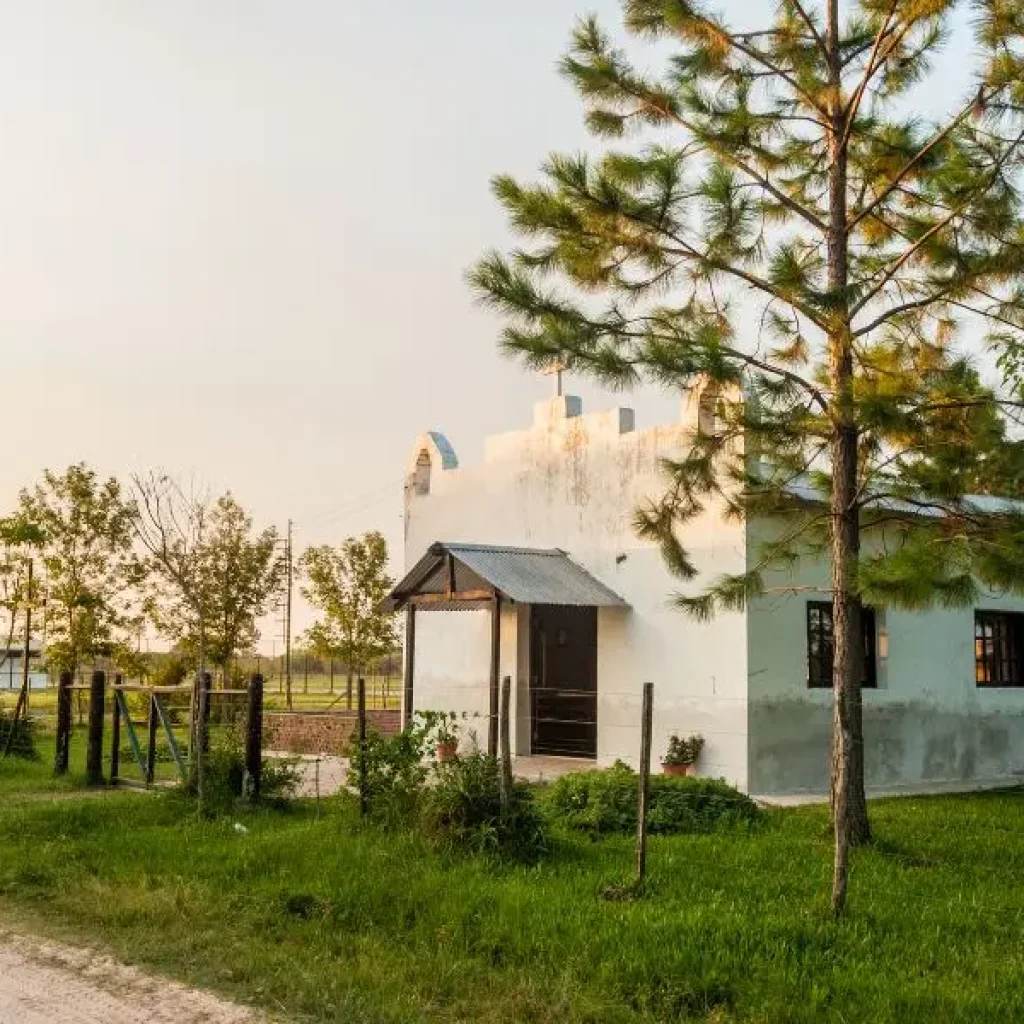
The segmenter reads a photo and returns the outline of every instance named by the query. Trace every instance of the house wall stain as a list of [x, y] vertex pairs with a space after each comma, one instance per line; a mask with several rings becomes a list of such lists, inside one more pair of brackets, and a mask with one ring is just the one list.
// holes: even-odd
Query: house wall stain
[[[867, 701], [864, 711], [866, 785], [877, 792], [964, 786], [980, 783], [1024, 781], [1024, 711], [968, 715], [916, 702], [876, 706]], [[825, 794], [828, 789], [828, 754], [831, 732], [831, 705], [819, 702], [797, 699], [750, 703], [750, 791], [766, 795], [801, 793]]]

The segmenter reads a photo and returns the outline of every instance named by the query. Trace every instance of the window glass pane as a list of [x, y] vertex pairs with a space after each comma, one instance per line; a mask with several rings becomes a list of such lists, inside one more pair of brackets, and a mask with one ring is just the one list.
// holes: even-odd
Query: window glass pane
[[1024, 673], [1021, 662], [1023, 648], [1020, 639], [1020, 632], [1024, 623], [1024, 615], [1019, 613], [975, 612], [975, 675], [977, 685], [1006, 686], [1024, 686]]

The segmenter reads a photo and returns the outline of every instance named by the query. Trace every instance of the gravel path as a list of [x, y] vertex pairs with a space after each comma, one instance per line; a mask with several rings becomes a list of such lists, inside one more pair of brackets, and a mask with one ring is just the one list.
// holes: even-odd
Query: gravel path
[[256, 1024], [264, 1019], [249, 1009], [225, 1002], [213, 995], [127, 967], [97, 953], [33, 939], [0, 931], [0, 1024], [138, 1024], [142, 1019], [153, 1024]]

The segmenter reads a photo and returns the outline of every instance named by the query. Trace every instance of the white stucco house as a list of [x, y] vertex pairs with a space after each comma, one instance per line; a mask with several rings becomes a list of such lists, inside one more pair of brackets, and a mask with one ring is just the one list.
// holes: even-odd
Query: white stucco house
[[[19, 647], [0, 648], [0, 690], [20, 690], [23, 684], [24, 662], [24, 647]], [[30, 689], [43, 689], [47, 686], [48, 676], [45, 670], [33, 666], [33, 662], [39, 663], [41, 656], [41, 651], [35, 647], [30, 647], [29, 654], [30, 658], [29, 685]]]
[[[405, 575], [392, 594], [393, 606], [406, 612], [405, 712], [428, 709], [467, 712], [466, 730], [494, 749], [499, 679], [512, 678], [512, 741], [514, 753], [586, 757], [602, 765], [639, 759], [641, 684], [654, 683], [654, 757], [657, 762], [672, 734], [701, 734], [707, 742], [698, 769], [758, 795], [826, 792], [831, 708], [831, 619], [827, 590], [827, 564], [801, 566], [798, 577], [777, 572], [767, 593], [745, 609], [701, 624], [677, 610], [670, 599], [679, 588], [654, 545], [637, 538], [632, 525], [635, 510], [666, 487], [659, 461], [683, 453], [708, 412], [707, 402], [692, 394], [677, 422], [638, 431], [630, 408], [584, 415], [580, 399], [565, 395], [537, 404], [530, 427], [486, 439], [484, 462], [463, 467], [449, 441], [434, 431], [417, 439], [408, 466], [405, 513]], [[867, 781], [873, 791], [967, 788], [1024, 778], [1024, 600], [993, 594], [973, 607], [914, 614], [887, 609], [866, 617], [867, 687], [864, 691]], [[758, 538], [774, 527], [766, 521], [732, 522], [711, 510], [686, 527], [685, 542], [704, 579], [744, 570]]]

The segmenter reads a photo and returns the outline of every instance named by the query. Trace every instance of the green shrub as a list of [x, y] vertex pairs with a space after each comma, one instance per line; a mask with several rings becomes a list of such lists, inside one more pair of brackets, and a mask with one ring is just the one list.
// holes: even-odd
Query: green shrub
[[39, 760], [39, 755], [35, 745], [36, 733], [36, 721], [27, 715], [19, 718], [16, 728], [14, 724], [14, 712], [0, 709], [0, 755], [6, 747], [11, 729], [15, 729], [9, 753], [13, 756], [28, 760]]
[[500, 762], [484, 753], [473, 753], [439, 765], [435, 782], [424, 794], [421, 817], [425, 832], [445, 845], [475, 853], [487, 853], [519, 859], [533, 860], [543, 853], [547, 845], [543, 818], [534, 800], [531, 787], [522, 781], [513, 782], [507, 809], [502, 810], [501, 802]]
[[[648, 814], [648, 829], [651, 834], [698, 833], [742, 823], [751, 824], [761, 816], [755, 802], [721, 780], [657, 775], [650, 778]], [[628, 765], [618, 761], [610, 769], [577, 773], [564, 776], [551, 785], [547, 802], [552, 818], [570, 828], [595, 834], [631, 833], [636, 830], [638, 776]]]
[[396, 735], [385, 736], [373, 731], [368, 732], [364, 751], [353, 750], [351, 786], [357, 787], [362, 776], [370, 819], [388, 825], [422, 830], [428, 837], [449, 848], [532, 860], [546, 848], [544, 820], [534, 801], [531, 788], [522, 782], [514, 783], [507, 810], [502, 811], [500, 796], [500, 767], [497, 759], [477, 752], [441, 764], [433, 757], [438, 736], [450, 719], [446, 716], [423, 714]]
[[386, 736], [372, 729], [368, 730], [363, 751], [356, 748], [351, 752], [352, 786], [358, 786], [361, 775], [367, 796], [369, 816], [380, 823], [398, 825], [410, 822], [418, 813], [429, 774], [429, 763], [427, 757], [431, 735], [430, 729], [420, 722], [413, 722], [396, 735]]
[[[203, 760], [203, 807], [210, 813], [227, 813], [243, 795], [245, 772], [245, 757], [241, 734], [236, 730], [228, 729], [220, 733]], [[277, 758], [263, 759], [261, 777], [261, 800], [269, 802], [283, 802], [293, 797], [300, 781], [296, 759]], [[184, 788], [187, 793], [196, 795], [196, 780], [191, 778]]]

